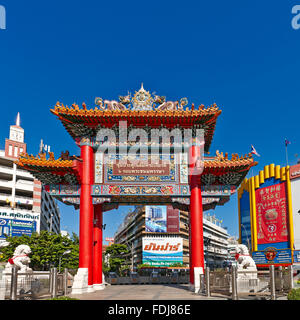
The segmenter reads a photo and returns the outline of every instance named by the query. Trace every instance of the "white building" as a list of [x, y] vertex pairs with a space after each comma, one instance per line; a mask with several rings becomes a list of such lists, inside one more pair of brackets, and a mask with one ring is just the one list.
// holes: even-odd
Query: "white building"
[[0, 240], [5, 240], [5, 234], [10, 236], [26, 234], [30, 235], [33, 231], [50, 230], [56, 233], [60, 233], [60, 213], [56, 202], [43, 188], [40, 182], [34, 178], [31, 174], [26, 171], [20, 169], [14, 162], [22, 152], [26, 152], [26, 144], [24, 141], [24, 130], [20, 125], [20, 116], [18, 113], [16, 124], [11, 126], [9, 136], [5, 141], [5, 150], [0, 150]]
[[300, 165], [299, 163], [295, 165], [290, 167], [291, 190], [292, 198], [293, 223], [294, 245], [294, 265], [296, 265], [298, 270], [299, 268], [300, 270]]
[[203, 232], [204, 246], [205, 262], [208, 267], [213, 268], [221, 268], [226, 267], [228, 263], [231, 259], [229, 248], [229, 243], [228, 241], [229, 237], [227, 229], [222, 226], [222, 222], [213, 215], [208, 214], [204, 214], [203, 221]]

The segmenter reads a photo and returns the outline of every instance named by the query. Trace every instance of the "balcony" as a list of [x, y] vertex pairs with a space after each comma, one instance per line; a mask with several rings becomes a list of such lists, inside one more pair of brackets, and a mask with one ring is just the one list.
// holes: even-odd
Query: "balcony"
[[22, 180], [21, 179], [16, 182], [15, 188], [19, 190], [24, 190], [33, 192], [33, 182], [24, 180]]
[[11, 167], [0, 165], [0, 172], [3, 173], [13, 175], [13, 168]]
[[13, 187], [13, 181], [11, 181], [0, 179], [0, 187], [8, 189], [12, 189]]
[[21, 177], [32, 178], [32, 183], [33, 181], [33, 177], [28, 171], [20, 169], [17, 169], [16, 171], [16, 175]]
[[33, 205], [33, 199], [31, 197], [21, 196], [15, 195], [15, 202], [17, 203], [19, 202], [21, 204]]
[[[25, 204], [32, 205], [33, 203], [33, 199], [30, 197], [20, 196], [16, 195], [15, 198], [15, 203]], [[8, 200], [9, 202], [12, 201], [12, 195], [10, 194], [0, 193], [0, 201], [8, 202], [6, 201]]]

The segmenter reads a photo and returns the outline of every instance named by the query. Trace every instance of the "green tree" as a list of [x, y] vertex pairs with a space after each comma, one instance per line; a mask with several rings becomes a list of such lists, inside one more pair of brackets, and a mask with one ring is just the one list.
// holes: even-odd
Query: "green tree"
[[120, 268], [125, 262], [125, 255], [129, 253], [129, 251], [126, 245], [122, 244], [114, 244], [106, 248], [106, 250], [105, 255], [109, 257], [108, 262], [109, 260], [109, 269], [110, 271], [119, 272]]
[[[11, 237], [7, 237], [6, 241], [10, 242], [10, 245], [1, 249], [2, 255], [0, 261], [6, 261], [13, 256], [13, 252], [18, 245], [25, 244], [29, 246], [32, 252], [30, 256], [31, 261], [30, 266], [33, 270], [48, 270], [52, 266], [58, 267], [60, 256], [61, 258], [61, 269], [67, 268], [70, 269], [78, 269], [79, 253], [79, 245], [78, 236], [74, 232], [70, 240], [68, 237], [46, 231], [42, 231], [39, 233], [33, 233], [30, 237], [26, 235]], [[67, 250], [71, 250], [70, 254], [62, 256], [62, 254]]]
[[287, 298], [289, 300], [300, 300], [300, 288], [295, 288], [297, 289], [293, 289], [289, 291]]

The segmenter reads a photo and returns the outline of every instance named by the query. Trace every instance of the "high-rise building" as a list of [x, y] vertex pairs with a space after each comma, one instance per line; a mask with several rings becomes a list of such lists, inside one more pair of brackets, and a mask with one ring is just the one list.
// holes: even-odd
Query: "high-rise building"
[[10, 126], [9, 138], [5, 138], [5, 149], [0, 151], [0, 241], [5, 239], [6, 235], [11, 236], [26, 234], [30, 236], [33, 231], [50, 230], [56, 233], [60, 233], [60, 213], [55, 199], [50, 196], [43, 188], [41, 182], [35, 179], [31, 174], [17, 166], [15, 162], [21, 153], [26, 153], [27, 147], [24, 141], [24, 130], [20, 125], [20, 115], [18, 112], [16, 124]]
[[[136, 206], [134, 211], [128, 214], [117, 230], [114, 236], [115, 243], [126, 244], [130, 252], [127, 257], [128, 264], [135, 266], [147, 262], [151, 265], [156, 266], [166, 266], [178, 263], [189, 266], [189, 216], [188, 212], [174, 209], [170, 206], [166, 206], [166, 228], [164, 232], [159, 231], [152, 228], [147, 228], [147, 224], [155, 222], [155, 218], [152, 214], [153, 220], [149, 222], [149, 216], [148, 212], [153, 213], [154, 206]], [[222, 227], [222, 222], [212, 215], [205, 214], [203, 218], [204, 255], [206, 265], [212, 268], [219, 268], [226, 267], [231, 261], [230, 253], [228, 249], [228, 240], [229, 236], [226, 228]]]

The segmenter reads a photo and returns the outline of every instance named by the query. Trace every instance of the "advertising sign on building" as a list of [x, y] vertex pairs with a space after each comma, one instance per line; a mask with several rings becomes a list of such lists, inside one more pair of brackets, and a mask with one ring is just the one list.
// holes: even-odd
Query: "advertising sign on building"
[[[300, 203], [295, 200], [299, 198], [299, 192], [293, 193], [293, 188], [290, 181], [297, 183], [297, 179], [290, 180], [289, 166], [281, 168], [272, 164], [264, 167], [264, 170], [260, 171], [258, 175], [249, 179], [245, 179], [238, 191], [239, 201], [240, 239], [245, 243], [245, 236], [247, 233], [252, 247], [251, 254], [253, 259], [258, 267], [265, 267], [269, 265], [286, 266], [291, 265], [295, 259], [294, 250], [297, 250], [297, 232], [293, 231], [293, 227], [295, 227], [295, 220], [292, 215], [295, 217], [295, 213], [294, 206]], [[296, 168], [293, 172], [297, 174]]]
[[145, 232], [158, 232], [162, 233], [173, 232], [179, 232], [179, 209], [173, 209], [172, 206], [145, 206]]
[[167, 232], [179, 232], [180, 226], [180, 214], [178, 209], [175, 209], [171, 206], [167, 206]]
[[0, 239], [3, 240], [8, 236], [19, 236], [26, 235], [31, 236], [32, 233], [36, 231], [36, 222], [34, 221], [26, 221], [18, 220], [4, 219], [0, 218]]
[[291, 250], [289, 249], [278, 249], [274, 247], [269, 247], [262, 251], [256, 251], [252, 253], [252, 257], [256, 264], [258, 265], [275, 264], [280, 264], [278, 265], [285, 264], [290, 264], [292, 263], [292, 259]]
[[[292, 208], [293, 213], [293, 217], [294, 249], [296, 250], [300, 250], [300, 216], [299, 212], [300, 208], [300, 199], [299, 195], [300, 191], [300, 164], [295, 165], [290, 167], [291, 183]], [[297, 260], [299, 260], [298, 257]]]
[[257, 244], [265, 244], [279, 242], [288, 242], [288, 228], [287, 209], [287, 205], [286, 188], [285, 183], [276, 184], [255, 190], [256, 201], [257, 221]]
[[294, 250], [293, 253], [293, 259], [294, 263], [299, 264], [300, 264], [300, 250]]
[[148, 238], [143, 238], [142, 242], [143, 248], [143, 263], [148, 264], [151, 266], [169, 266], [176, 263], [183, 263], [183, 243], [182, 238], [172, 237], [164, 237], [160, 238], [150, 237]]
[[23, 213], [16, 211], [17, 212], [9, 211], [4, 211], [4, 210], [0, 212], [0, 240], [5, 240], [7, 236], [19, 236], [26, 235], [31, 236], [32, 233], [39, 230], [39, 223], [40, 215], [35, 213], [27, 213], [23, 212]]
[[292, 180], [300, 177], [300, 164], [297, 164], [290, 167], [290, 179]]

